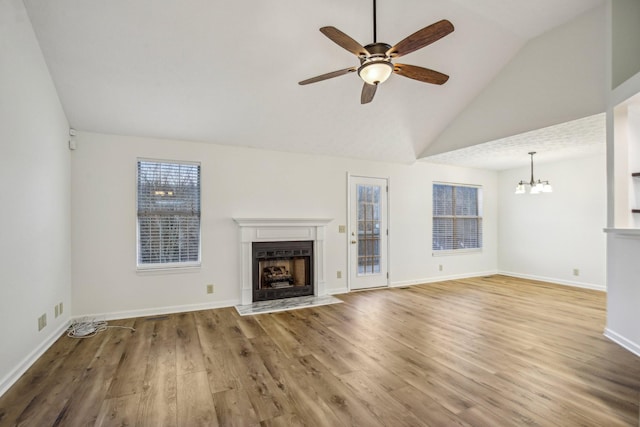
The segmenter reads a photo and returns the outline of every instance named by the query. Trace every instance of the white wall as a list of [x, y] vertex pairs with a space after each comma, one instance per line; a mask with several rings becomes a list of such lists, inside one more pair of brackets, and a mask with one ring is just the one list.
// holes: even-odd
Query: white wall
[[606, 9], [604, 5], [585, 13], [567, 24], [550, 31], [528, 42], [514, 58], [478, 96], [455, 119], [445, 130], [419, 157], [423, 157], [498, 139], [592, 115], [603, 112], [606, 106], [605, 72]]
[[[2, 227], [0, 242], [0, 360], [0, 395], [60, 333], [71, 311], [70, 242], [70, 182], [68, 141], [68, 125], [21, 0], [1, 0], [0, 5], [0, 133], [0, 223]], [[37, 319], [43, 313], [47, 314], [48, 326], [39, 332]], [[64, 315], [54, 319], [54, 306], [63, 301]]]
[[[535, 179], [549, 180], [553, 186], [553, 193], [534, 195], [527, 194], [519, 195], [514, 194], [515, 186], [521, 179], [527, 181], [530, 176], [530, 168], [515, 169], [499, 172], [499, 211], [498, 248], [499, 270], [506, 274], [578, 286], [605, 290], [606, 270], [606, 239], [603, 230], [606, 226], [606, 155], [593, 156], [552, 163], [534, 164]], [[579, 276], [573, 275], [573, 269], [579, 269]]]
[[640, 295], [640, 288], [638, 280], [640, 273], [640, 264], [637, 257], [640, 252], [640, 229], [609, 229], [607, 235], [607, 278], [608, 282], [607, 305], [607, 325], [605, 331], [605, 335], [629, 350], [640, 356]]
[[640, 72], [640, 45], [637, 40], [640, 40], [640, 3], [638, 0], [616, 0], [611, 2], [612, 30], [612, 83], [611, 88], [617, 87], [631, 77]]
[[[113, 317], [239, 304], [240, 297], [239, 234], [233, 217], [319, 217], [336, 219], [328, 226], [326, 241], [327, 288], [333, 293], [346, 291], [348, 235], [338, 233], [338, 225], [346, 225], [347, 205], [347, 174], [390, 177], [390, 202], [391, 282], [395, 285], [418, 283], [445, 277], [474, 275], [495, 272], [497, 265], [497, 173], [493, 172], [416, 163], [412, 165], [391, 164], [259, 150], [190, 142], [78, 133], [78, 148], [72, 155], [72, 189], [73, 295], [74, 315], [106, 315]], [[202, 266], [198, 271], [168, 274], [136, 273], [136, 231], [135, 190], [137, 157], [178, 160], [201, 161], [202, 167]], [[431, 254], [431, 185], [434, 180], [484, 185], [485, 202], [485, 250], [478, 254], [433, 258]], [[215, 284], [215, 293], [207, 296], [204, 286], [209, 283]], [[344, 272], [342, 280], [335, 277], [338, 270]], [[438, 272], [437, 264], [444, 264], [444, 271]]]
[[[627, 180], [629, 180], [629, 209], [640, 209], [640, 178], [633, 178], [629, 176], [633, 173], [640, 172], [640, 103], [628, 106], [628, 116], [627, 120], [628, 134], [628, 159]], [[631, 216], [630, 224], [635, 228], [640, 228], [640, 214], [632, 213], [628, 209], [627, 214]]]

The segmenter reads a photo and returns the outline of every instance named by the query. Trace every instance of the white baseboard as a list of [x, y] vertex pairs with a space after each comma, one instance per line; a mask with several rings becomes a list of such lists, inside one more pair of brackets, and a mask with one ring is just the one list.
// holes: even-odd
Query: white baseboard
[[466, 273], [462, 274], [441, 276], [437, 276], [426, 278], [392, 282], [388, 287], [399, 287], [439, 282], [451, 280], [456, 280], [477, 277], [488, 276], [493, 275], [499, 273], [496, 271], [487, 271], [485, 272]]
[[605, 328], [604, 335], [607, 338], [640, 357], [640, 344], [638, 344], [607, 328]]
[[350, 291], [345, 287], [340, 287], [342, 288], [338, 288], [326, 289], [327, 296], [328, 295], [334, 295], [347, 293]]
[[238, 299], [236, 300], [218, 301], [210, 303], [190, 304], [177, 306], [157, 307], [146, 309], [104, 313], [98, 313], [77, 315], [73, 316], [73, 320], [88, 318], [103, 320], [114, 320], [139, 317], [144, 317], [196, 311], [230, 307], [238, 305], [242, 302]]
[[26, 372], [55, 342], [69, 326], [70, 322], [68, 319], [58, 327], [28, 355], [7, 375], [0, 381], [0, 397]]
[[498, 274], [514, 277], [540, 281], [569, 286], [582, 288], [606, 292], [606, 286], [581, 282], [571, 281], [560, 279], [541, 276], [524, 274], [505, 271], [498, 271], [497, 275]]

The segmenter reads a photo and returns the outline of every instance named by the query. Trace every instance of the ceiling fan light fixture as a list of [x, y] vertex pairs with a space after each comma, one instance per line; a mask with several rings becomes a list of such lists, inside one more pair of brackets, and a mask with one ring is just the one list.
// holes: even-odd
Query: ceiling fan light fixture
[[358, 69], [358, 74], [365, 83], [375, 85], [385, 82], [389, 78], [395, 68], [392, 63], [385, 59], [373, 59], [364, 62]]
[[392, 73], [426, 83], [440, 85], [444, 84], [448, 80], [449, 76], [434, 70], [407, 64], [394, 64], [392, 60], [428, 46], [454, 31], [454, 26], [448, 20], [443, 19], [419, 30], [405, 38], [393, 46], [377, 41], [377, 15], [376, 0], [373, 0], [373, 43], [363, 46], [351, 37], [333, 26], [325, 26], [320, 28], [320, 32], [343, 49], [355, 55], [360, 62], [359, 67], [351, 67], [324, 74], [297, 82], [301, 85], [305, 85], [318, 82], [351, 73], [357, 71], [359, 76], [364, 82], [360, 99], [362, 104], [367, 104], [372, 101], [377, 90], [378, 85], [386, 81]]

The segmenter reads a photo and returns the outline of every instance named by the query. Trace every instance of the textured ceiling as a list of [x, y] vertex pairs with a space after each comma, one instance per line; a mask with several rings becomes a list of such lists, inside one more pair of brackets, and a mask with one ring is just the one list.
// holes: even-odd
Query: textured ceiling
[[403, 58], [401, 62], [432, 68], [452, 76], [444, 86], [429, 85], [394, 75], [379, 88], [373, 103], [362, 106], [359, 101], [362, 84], [355, 73], [307, 86], [298, 86], [297, 81], [357, 64], [357, 59], [318, 32], [319, 27], [333, 25], [365, 45], [372, 41], [372, 2], [368, 0], [341, 1], [277, 0], [272, 1], [170, 0], [24, 0], [32, 23], [71, 127], [86, 131], [198, 141], [287, 151], [411, 163], [494, 77], [527, 40], [561, 24], [599, 4], [602, 0], [388, 0], [378, 0], [378, 41], [393, 44], [421, 28], [446, 17], [455, 24], [455, 33]]
[[545, 128], [485, 143], [424, 158], [423, 160], [429, 162], [484, 169], [502, 170], [529, 165], [530, 159], [529, 152], [536, 152], [534, 162], [541, 163], [559, 161], [565, 159], [591, 155], [605, 152], [606, 144], [606, 118], [604, 113]]

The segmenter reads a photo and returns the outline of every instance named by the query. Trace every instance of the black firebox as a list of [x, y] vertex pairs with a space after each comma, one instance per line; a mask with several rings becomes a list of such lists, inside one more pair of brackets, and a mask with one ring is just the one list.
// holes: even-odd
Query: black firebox
[[277, 241], [273, 242], [256, 242], [252, 243], [253, 263], [253, 302], [310, 295], [314, 295], [313, 252], [313, 241]]

